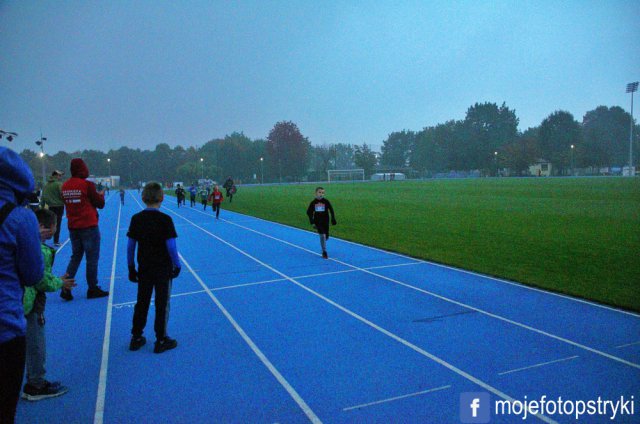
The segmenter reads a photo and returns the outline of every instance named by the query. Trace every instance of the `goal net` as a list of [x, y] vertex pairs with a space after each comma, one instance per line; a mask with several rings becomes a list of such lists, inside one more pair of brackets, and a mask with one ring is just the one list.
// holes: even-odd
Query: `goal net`
[[328, 182], [347, 181], [364, 181], [364, 169], [349, 169], [345, 170], [327, 170], [328, 178]]

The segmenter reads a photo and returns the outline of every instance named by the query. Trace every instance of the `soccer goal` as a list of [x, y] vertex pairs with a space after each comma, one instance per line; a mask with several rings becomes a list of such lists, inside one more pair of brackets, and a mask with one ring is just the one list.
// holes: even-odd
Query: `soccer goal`
[[327, 170], [328, 178], [328, 182], [347, 181], [364, 181], [364, 169], [349, 169], [345, 170]]

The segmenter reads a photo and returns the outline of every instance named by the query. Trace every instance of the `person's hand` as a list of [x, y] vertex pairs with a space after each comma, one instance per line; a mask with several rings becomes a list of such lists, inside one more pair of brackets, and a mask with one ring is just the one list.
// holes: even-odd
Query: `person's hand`
[[77, 286], [75, 282], [75, 278], [71, 278], [66, 274], [60, 277], [63, 282], [63, 288], [67, 290], [71, 290], [72, 288]]
[[172, 273], [172, 279], [174, 279], [178, 277], [181, 271], [181, 267], [174, 267]]
[[129, 273], [128, 278], [130, 282], [137, 283], [138, 281], [138, 274], [136, 269], [135, 266], [130, 266], [129, 269]]
[[337, 226], [337, 223], [335, 219], [332, 219], [331, 224], [335, 226], [336, 224]]

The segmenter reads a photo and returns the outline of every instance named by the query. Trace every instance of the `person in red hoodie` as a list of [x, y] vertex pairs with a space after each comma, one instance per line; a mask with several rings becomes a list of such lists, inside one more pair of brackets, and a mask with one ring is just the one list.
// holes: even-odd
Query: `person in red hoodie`
[[[74, 278], [84, 255], [86, 254], [86, 277], [88, 285], [87, 298], [91, 299], [108, 296], [109, 292], [102, 290], [98, 284], [97, 275], [100, 250], [100, 233], [98, 225], [98, 214], [97, 209], [102, 209], [105, 203], [104, 196], [104, 191], [97, 191], [94, 183], [86, 180], [89, 175], [88, 167], [82, 159], [76, 158], [71, 161], [70, 169], [72, 177], [62, 185], [62, 195], [64, 199], [72, 248], [72, 256], [65, 272], [70, 278]], [[72, 300], [74, 296], [67, 290], [62, 290], [60, 296], [66, 300]]]
[[215, 185], [213, 192], [210, 194], [208, 200], [211, 201], [213, 210], [216, 214], [216, 219], [219, 219], [220, 207], [221, 202], [225, 199], [224, 198], [222, 194], [219, 190], [219, 186]]

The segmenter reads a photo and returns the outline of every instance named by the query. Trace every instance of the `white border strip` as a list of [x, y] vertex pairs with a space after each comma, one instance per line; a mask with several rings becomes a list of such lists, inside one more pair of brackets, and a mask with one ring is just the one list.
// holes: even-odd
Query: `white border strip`
[[446, 385], [448, 386], [443, 386], [435, 388], [413, 393], [405, 395], [398, 396], [377, 401], [367, 403], [353, 406], [351, 407], [343, 408], [343, 411], [348, 411], [363, 408], [380, 404], [394, 401], [417, 396], [443, 390], [448, 389], [452, 387], [451, 385]]
[[[365, 245], [360, 243], [331, 236], [336, 240], [370, 249], [384, 253], [408, 259], [438, 267], [456, 271], [467, 274], [477, 276], [498, 282], [514, 286], [523, 289], [535, 291], [543, 294], [550, 295], [596, 307], [632, 316], [636, 318], [640, 318], [640, 313], [632, 312], [601, 304], [564, 294], [546, 290], [539, 288], [526, 285], [522, 283], [515, 282], [484, 274], [426, 260], [415, 258], [395, 252], [385, 250], [372, 246]], [[303, 232], [314, 234], [313, 232], [285, 224], [233, 211], [228, 212], [245, 217], [250, 217], [265, 222], [281, 226]], [[233, 221], [223, 220], [229, 223], [233, 224]]]
[[115, 279], [117, 252], [121, 213], [121, 204], [118, 209], [118, 218], [116, 232], [113, 255], [110, 289], [108, 301], [102, 352], [101, 367], [100, 366], [99, 380], [94, 418], [94, 424], [102, 424], [104, 419], [104, 414], [108, 369], [110, 342], [111, 324], [113, 308], [113, 294]]
[[[171, 213], [190, 223], [195, 227], [233, 249], [286, 279], [306, 291], [321, 299], [352, 317], [387, 336], [437, 363], [459, 375], [501, 398], [510, 402], [516, 402], [513, 398], [496, 388], [449, 363], [385, 329], [315, 291], [297, 281], [293, 278], [272, 267], [264, 262], [237, 247], [194, 223], [188, 219], [168, 208], [164, 207]], [[534, 415], [539, 419], [548, 423], [555, 423], [557, 422], [543, 415]]]
[[574, 355], [576, 356], [573, 356], [556, 360], [540, 363], [525, 367], [510, 370], [498, 373], [498, 375], [505, 375], [521, 371], [527, 370], [544, 366], [557, 363], [575, 359], [579, 357], [580, 356]]

